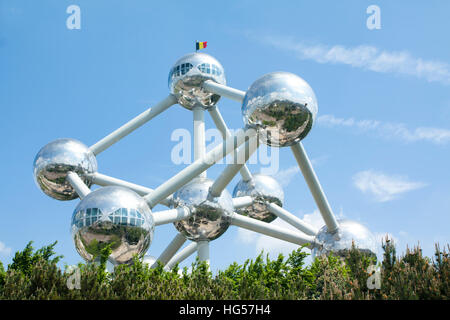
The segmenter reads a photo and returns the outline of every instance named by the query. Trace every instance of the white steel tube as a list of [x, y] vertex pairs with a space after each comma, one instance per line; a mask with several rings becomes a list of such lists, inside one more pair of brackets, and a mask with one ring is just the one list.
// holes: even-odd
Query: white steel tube
[[321, 186], [302, 144], [300, 142], [291, 146], [292, 151], [303, 175], [311, 192], [329, 232], [333, 233], [337, 230], [339, 226]]
[[270, 212], [274, 213], [277, 216], [281, 219], [285, 221], [299, 230], [309, 235], [315, 236], [318, 232], [318, 230], [312, 226], [306, 223], [296, 216], [283, 208], [273, 203], [268, 203], [267, 206]]
[[80, 199], [83, 199], [86, 195], [90, 193], [91, 191], [89, 188], [81, 179], [77, 174], [73, 172], [69, 172], [67, 175], [66, 179], [71, 185], [74, 189], [78, 195]]
[[251, 205], [253, 202], [253, 198], [250, 196], [244, 196], [242, 197], [237, 197], [232, 199], [234, 208], [237, 209]]
[[[229, 137], [231, 136], [231, 134], [219, 110], [217, 106], [214, 106], [208, 110], [217, 128], [220, 132], [224, 140]], [[240, 170], [240, 173], [244, 181], [250, 181], [252, 177], [252, 176], [249, 170], [245, 164], [244, 165]]]
[[[205, 138], [205, 129], [204, 114], [204, 110], [201, 106], [197, 106], [193, 108], [193, 114], [194, 148], [194, 161], [199, 159], [203, 157], [206, 153]], [[199, 175], [206, 178], [206, 170]]]
[[213, 81], [209, 80], [208, 80], [203, 83], [203, 88], [212, 93], [229, 98], [230, 99], [237, 101], [241, 103], [243, 102], [245, 96], [245, 92], [240, 90], [229, 87], [225, 85], [219, 84]]
[[245, 163], [256, 150], [258, 146], [258, 140], [257, 136], [253, 136], [240, 148], [234, 160], [237, 163], [227, 165], [225, 169], [210, 187], [210, 195], [214, 197], [219, 197], [223, 191], [242, 167]]
[[[138, 194], [142, 196], [148, 195], [154, 191], [153, 189], [142, 186], [122, 180], [99, 173], [87, 174], [88, 179], [93, 183], [100, 186], [120, 186], [128, 188], [134, 191]], [[162, 204], [166, 206], [170, 206], [172, 198], [170, 196], [160, 202]]]
[[256, 135], [256, 130], [250, 129], [245, 131], [240, 130], [233, 136], [226, 140], [220, 145], [209, 152], [203, 157], [197, 160], [174, 176], [158, 187], [151, 193], [144, 197], [148, 204], [153, 207], [161, 201], [187, 183], [221, 159], [245, 142], [246, 138], [251, 137]]
[[201, 261], [205, 261], [208, 265], [209, 267], [210, 261], [209, 242], [210, 241], [200, 241], [199, 240], [197, 250], [197, 254], [200, 262]]
[[197, 242], [192, 242], [180, 251], [173, 256], [169, 261], [164, 268], [165, 270], [169, 270], [173, 268], [177, 263], [180, 263], [191, 255], [197, 250], [198, 244]]
[[161, 211], [152, 213], [155, 225], [156, 226], [157, 226], [174, 222], [185, 219], [191, 216], [192, 212], [187, 208], [183, 207], [179, 207], [179, 208], [168, 210]]
[[97, 155], [105, 150], [112, 145], [144, 124], [177, 102], [176, 96], [170, 95], [158, 103], [153, 107], [148, 109], [125, 124], [93, 145], [90, 148], [93, 153]]
[[237, 226], [256, 232], [269, 236], [282, 240], [296, 244], [301, 245], [308, 243], [310, 249], [318, 245], [314, 237], [298, 232], [293, 231], [251, 218], [235, 213], [234, 213], [231, 219], [231, 224]]
[[157, 261], [161, 261], [162, 265], [166, 265], [169, 260], [170, 260], [186, 241], [186, 238], [180, 233], [178, 233], [175, 237], [161, 254], [158, 258]]

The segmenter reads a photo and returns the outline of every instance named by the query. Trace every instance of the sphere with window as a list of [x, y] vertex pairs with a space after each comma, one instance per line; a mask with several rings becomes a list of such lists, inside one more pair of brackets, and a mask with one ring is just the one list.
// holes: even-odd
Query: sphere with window
[[111, 250], [108, 260], [113, 264], [131, 263], [135, 255], [142, 257], [149, 247], [153, 238], [154, 222], [151, 211], [144, 199], [130, 189], [116, 186], [109, 186], [100, 188], [90, 193], [80, 201], [73, 214], [71, 226], [72, 236], [77, 251], [88, 262], [95, 261], [101, 257], [103, 249], [107, 247]]
[[225, 85], [226, 81], [224, 70], [221, 64], [213, 57], [207, 54], [197, 52], [188, 54], [180, 58], [174, 65], [169, 74], [168, 81], [170, 92], [176, 96], [180, 105], [190, 110], [198, 106], [208, 109], [216, 104], [220, 98], [219, 95], [208, 92], [202, 88], [203, 83], [208, 80]]

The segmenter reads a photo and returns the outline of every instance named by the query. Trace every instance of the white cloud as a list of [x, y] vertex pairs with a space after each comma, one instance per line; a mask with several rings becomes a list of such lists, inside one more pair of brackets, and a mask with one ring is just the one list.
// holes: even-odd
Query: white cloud
[[318, 230], [323, 227], [325, 223], [324, 222], [319, 210], [315, 210], [314, 212], [309, 214], [305, 214], [302, 220], [307, 224], [308, 224], [314, 227]]
[[292, 180], [300, 171], [298, 165], [295, 165], [280, 171], [274, 175], [274, 178], [280, 183], [282, 187], [287, 187]]
[[399, 235], [402, 237], [407, 237], [410, 235], [405, 231], [401, 231], [403, 230], [399, 231]]
[[[238, 228], [238, 240], [248, 244], [254, 245], [255, 251], [258, 254], [264, 251], [264, 256], [269, 253], [270, 258], [274, 259], [281, 253], [286, 257], [294, 250], [296, 250], [299, 246], [295, 244], [274, 238], [241, 228]], [[298, 232], [301, 232], [296, 229], [284, 221], [278, 218], [270, 224], [281, 227]]]
[[[287, 187], [300, 171], [298, 165], [294, 165], [286, 169], [278, 171], [277, 173], [272, 176], [280, 183], [282, 187]], [[328, 156], [327, 155], [323, 155], [316, 158], [311, 159], [311, 164], [314, 166], [319, 166], [323, 164], [328, 158]]]
[[0, 241], [0, 254], [7, 256], [10, 255], [11, 251], [11, 248], [7, 247], [4, 243]]
[[399, 239], [392, 234], [388, 232], [377, 232], [379, 233], [374, 233], [374, 237], [376, 242], [376, 246], [377, 250], [376, 249], [377, 259], [382, 262], [384, 252], [382, 248], [383, 243], [387, 242], [386, 241], [386, 237], [393, 242], [396, 248], [398, 248], [399, 244]]
[[394, 244], [398, 244], [399, 241], [397, 237], [393, 236], [393, 234], [386, 232], [383, 233], [381, 232], [377, 233], [374, 233], [374, 236], [377, 244], [377, 248], [381, 248], [382, 245], [385, 241], [387, 236], [392, 242], [393, 240]]
[[241, 241], [246, 244], [249, 244], [254, 243], [258, 236], [258, 233], [242, 228], [239, 228], [238, 231], [238, 237], [239, 241]]
[[376, 201], [381, 202], [391, 201], [403, 193], [424, 187], [426, 184], [419, 182], [415, 182], [411, 181], [406, 177], [394, 175], [392, 176], [379, 172], [371, 170], [357, 172], [353, 177], [353, 181], [355, 186], [364, 193], [373, 195]]
[[386, 138], [391, 138], [393, 137], [405, 142], [427, 141], [436, 144], [445, 144], [450, 142], [450, 130], [446, 129], [429, 127], [419, 127], [411, 130], [407, 128], [405, 124], [401, 123], [384, 123], [374, 120], [356, 120], [353, 118], [346, 119], [327, 114], [317, 118], [317, 123], [324, 126], [332, 127], [336, 126], [347, 127], [353, 127], [361, 130], [362, 131], [372, 131]]
[[[269, 253], [269, 255], [272, 259], [277, 257], [281, 252], [286, 257], [294, 250], [298, 248], [299, 246], [288, 242], [260, 234], [243, 228], [238, 228], [238, 240], [246, 244], [254, 244], [255, 252], [259, 254], [263, 249], [265, 254]], [[313, 213], [305, 214], [302, 220], [306, 223], [318, 229], [320, 229], [324, 224], [323, 220], [318, 210], [315, 210]], [[271, 223], [272, 225], [281, 227], [298, 232], [301, 232], [286, 222], [278, 218]]]
[[440, 61], [426, 60], [415, 57], [407, 51], [391, 51], [383, 50], [373, 46], [365, 45], [360, 45], [352, 47], [348, 47], [341, 45], [330, 46], [321, 44], [314, 44], [312, 45], [297, 41], [291, 37], [278, 37], [268, 36], [261, 38], [264, 43], [295, 53], [298, 58], [302, 60], [312, 60], [319, 63], [342, 64], [375, 72], [382, 73], [390, 73], [413, 76], [420, 79], [424, 79], [430, 82], [439, 82], [446, 85], [450, 85], [450, 68], [449, 64]]

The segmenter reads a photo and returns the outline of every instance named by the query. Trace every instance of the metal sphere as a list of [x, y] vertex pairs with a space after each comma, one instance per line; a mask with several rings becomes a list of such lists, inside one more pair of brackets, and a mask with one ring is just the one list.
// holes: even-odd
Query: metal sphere
[[77, 193], [66, 179], [68, 173], [72, 171], [78, 174], [85, 184], [90, 188], [91, 182], [86, 178], [86, 174], [97, 172], [97, 161], [94, 155], [90, 149], [78, 140], [65, 138], [63, 139], [58, 139], [44, 146], [38, 153], [34, 159], [33, 168], [34, 180], [41, 190], [47, 195], [58, 200], [71, 200], [78, 197]]
[[192, 110], [194, 106], [200, 106], [206, 109], [215, 105], [221, 97], [219, 95], [208, 92], [202, 88], [202, 84], [207, 80], [211, 80], [217, 83], [226, 85], [225, 73], [221, 64], [214, 58], [207, 54], [197, 52], [188, 54], [179, 59], [174, 65], [169, 74], [168, 81], [170, 92], [178, 98], [178, 103], [187, 109]]
[[250, 181], [245, 181], [241, 180], [234, 189], [233, 193], [233, 197], [251, 196], [253, 199], [253, 204], [247, 207], [241, 208], [236, 210], [237, 213], [243, 215], [265, 222], [271, 222], [277, 218], [277, 216], [270, 212], [267, 207], [267, 203], [275, 203], [281, 207], [283, 205], [284, 197], [284, 193], [280, 185], [277, 180], [270, 176], [255, 173]]
[[313, 249], [313, 256], [329, 255], [332, 251], [336, 255], [344, 257], [348, 251], [352, 246], [352, 242], [354, 242], [357, 248], [368, 255], [376, 258], [377, 248], [375, 237], [373, 235], [365, 226], [357, 222], [349, 220], [338, 220], [339, 226], [338, 231], [333, 234], [328, 232], [326, 225], [320, 229], [316, 237], [316, 241], [323, 243], [322, 247]]
[[209, 189], [214, 182], [206, 178], [196, 178], [173, 194], [174, 209], [180, 206], [184, 206], [193, 211], [192, 216], [184, 220], [178, 221], [174, 223], [176, 229], [188, 239], [193, 241], [212, 240], [216, 239], [222, 235], [229, 227], [234, 209], [231, 196], [227, 190], [223, 191], [220, 197], [212, 198], [209, 195]]
[[89, 187], [92, 183], [86, 178], [86, 174], [97, 172], [97, 162], [95, 156], [89, 148], [82, 143], [74, 139], [65, 139], [58, 139], [44, 146], [38, 153], [34, 159], [33, 170], [35, 182], [44, 193], [53, 198], [59, 200], [71, 200], [78, 197], [76, 192], [66, 179], [67, 175], [70, 171], [77, 173], [84, 182]]
[[281, 147], [293, 145], [303, 139], [310, 131], [317, 115], [318, 107], [317, 101], [313, 91], [306, 81], [294, 74], [285, 72], [275, 72], [264, 75], [253, 83], [248, 90], [243, 101], [242, 108], [242, 112], [245, 124], [258, 129], [261, 141], [267, 145]]
[[112, 186], [100, 188], [90, 193], [80, 201], [73, 213], [71, 227], [72, 236], [77, 252], [87, 261], [93, 261], [105, 246], [110, 245], [112, 251], [108, 259], [114, 265], [119, 264], [130, 263], [135, 255], [141, 256], [146, 252], [152, 241], [154, 230], [154, 220], [150, 209], [145, 200], [133, 191], [123, 187]]

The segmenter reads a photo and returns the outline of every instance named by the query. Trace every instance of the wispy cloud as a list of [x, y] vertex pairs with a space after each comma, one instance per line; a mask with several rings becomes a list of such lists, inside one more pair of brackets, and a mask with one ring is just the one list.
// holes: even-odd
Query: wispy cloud
[[295, 176], [300, 172], [298, 165], [295, 165], [283, 170], [281, 170], [275, 175], [274, 176], [279, 183], [280, 183], [282, 187], [287, 187]]
[[377, 202], [384, 202], [392, 200], [404, 193], [424, 187], [426, 183], [410, 181], [407, 177], [395, 175], [389, 175], [379, 172], [371, 170], [357, 172], [353, 177], [353, 183], [358, 189], [364, 193], [372, 195]]
[[374, 120], [356, 120], [353, 118], [340, 118], [327, 114], [328, 115], [323, 115], [317, 118], [317, 124], [330, 127], [337, 127], [335, 126], [356, 128], [363, 132], [374, 132], [386, 138], [395, 138], [405, 142], [427, 141], [436, 144], [445, 144], [450, 142], [450, 130], [441, 128], [427, 127], [420, 127], [413, 129], [409, 129], [404, 123], [385, 123]]
[[446, 85], [450, 85], [450, 65], [444, 62], [432, 60], [427, 60], [415, 57], [407, 51], [387, 51], [373, 46], [365, 45], [360, 45], [351, 47], [340, 45], [309, 44], [299, 41], [292, 37], [285, 37], [267, 36], [258, 38], [263, 41], [263, 43], [292, 52], [300, 59], [305, 60], [312, 60], [319, 63], [342, 64], [375, 72], [384, 73], [391, 73], [411, 76], [431, 82], [438, 82]]
[[[294, 165], [286, 169], [280, 170], [274, 175], [273, 175], [276, 180], [280, 183], [282, 187], [287, 187], [300, 171], [298, 165]], [[321, 165], [328, 159], [328, 155], [323, 155], [316, 158], [311, 159], [311, 162], [313, 166], [317, 167]]]
[[11, 248], [7, 247], [4, 243], [0, 241], [0, 254], [3, 255], [7, 256], [10, 255], [11, 251]]
[[[254, 245], [256, 253], [260, 253], [262, 250], [270, 255], [271, 258], [276, 258], [280, 253], [287, 257], [293, 250], [298, 249], [298, 246], [294, 244], [274, 238], [256, 233], [239, 227], [238, 232], [238, 240], [246, 244], [250, 244]], [[303, 221], [319, 230], [320, 228], [324, 226], [324, 222], [318, 210], [308, 214], [304, 214]], [[277, 219], [270, 224], [298, 232], [300, 231], [278, 217]], [[336, 216], [342, 219], [342, 212]]]
[[[243, 242], [247, 244], [253, 244], [255, 248], [255, 252], [259, 254], [262, 250], [266, 254], [268, 253], [271, 258], [276, 258], [280, 253], [287, 257], [293, 250], [298, 248], [299, 246], [291, 243], [267, 236], [263, 235], [242, 228], [238, 228], [238, 240]], [[280, 219], [277, 219], [270, 224], [278, 226], [295, 231], [299, 231], [287, 223]]]

